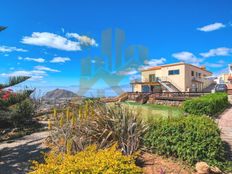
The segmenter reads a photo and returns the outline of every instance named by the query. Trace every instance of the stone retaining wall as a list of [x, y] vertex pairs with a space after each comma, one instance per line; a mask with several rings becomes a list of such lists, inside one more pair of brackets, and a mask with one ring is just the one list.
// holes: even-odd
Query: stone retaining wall
[[177, 101], [165, 100], [148, 100], [148, 103], [153, 104], [161, 105], [176, 106], [180, 106], [182, 102], [181, 101]]
[[[182, 102], [181, 101], [165, 100], [158, 100], [156, 99], [154, 94], [151, 94], [149, 97], [148, 101], [147, 102], [147, 103], [154, 104], [162, 105], [175, 106], [180, 106]], [[136, 102], [138, 98], [142, 95], [146, 95], [147, 94], [135, 93], [128, 93], [128, 100], [133, 101], [135, 101]]]
[[135, 101], [136, 101], [136, 98], [141, 94], [137, 93], [128, 93], [128, 100]]

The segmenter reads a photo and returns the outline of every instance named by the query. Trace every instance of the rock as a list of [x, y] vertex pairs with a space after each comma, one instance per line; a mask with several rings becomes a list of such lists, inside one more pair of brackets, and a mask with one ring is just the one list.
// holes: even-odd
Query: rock
[[200, 162], [196, 163], [196, 164], [195, 168], [198, 174], [209, 174], [210, 172], [210, 168], [208, 164], [204, 162]]
[[210, 167], [210, 172], [214, 174], [222, 174], [222, 171], [217, 167]]

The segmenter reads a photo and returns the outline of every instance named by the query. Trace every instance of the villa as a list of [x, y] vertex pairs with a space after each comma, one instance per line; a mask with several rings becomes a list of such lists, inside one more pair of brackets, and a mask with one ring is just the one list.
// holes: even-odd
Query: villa
[[146, 69], [141, 71], [141, 79], [140, 81], [136, 80], [131, 82], [133, 92], [188, 92], [203, 92], [213, 84], [213, 80], [208, 77], [213, 76], [211, 72], [207, 70], [205, 66], [200, 67], [182, 62], [178, 62], [180, 63], [169, 64], [153, 67]]

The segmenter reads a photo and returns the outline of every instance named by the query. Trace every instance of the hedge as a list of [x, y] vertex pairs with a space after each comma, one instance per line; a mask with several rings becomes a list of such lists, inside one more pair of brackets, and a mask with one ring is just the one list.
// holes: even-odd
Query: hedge
[[144, 140], [144, 144], [148, 150], [156, 153], [160, 155], [164, 155], [168, 157], [175, 157], [187, 162], [192, 165], [199, 161], [204, 161], [210, 164], [218, 164], [218, 162], [225, 161], [224, 156], [225, 156], [223, 143], [220, 137], [220, 131], [215, 122], [210, 118], [206, 116], [188, 116], [186, 117], [182, 117], [160, 120], [155, 121], [152, 125], [149, 130], [145, 135]]
[[227, 94], [225, 93], [212, 93], [214, 94], [210, 94], [196, 98], [185, 101], [182, 106], [183, 106], [183, 110], [187, 113], [197, 115], [202, 115], [215, 116], [220, 112], [224, 110], [229, 105], [228, 98]]

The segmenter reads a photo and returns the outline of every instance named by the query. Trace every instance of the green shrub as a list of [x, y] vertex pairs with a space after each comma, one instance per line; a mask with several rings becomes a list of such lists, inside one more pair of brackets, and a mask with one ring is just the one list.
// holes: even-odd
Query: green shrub
[[194, 164], [199, 161], [204, 161], [210, 164], [217, 164], [221, 161], [224, 161], [224, 147], [220, 137], [220, 131], [218, 128], [216, 123], [210, 118], [206, 116], [189, 116], [187, 117], [182, 117], [162, 120], [158, 120], [150, 127], [149, 131], [145, 134], [144, 141], [145, 146], [150, 150], [161, 155], [178, 158], [191, 164]]
[[74, 155], [60, 153], [57, 155], [54, 153], [50, 153], [45, 156], [45, 164], [41, 164], [37, 162], [34, 162], [34, 166], [31, 168], [35, 171], [29, 172], [29, 174], [71, 174], [110, 174], [138, 174], [142, 173], [142, 169], [136, 166], [135, 163], [134, 156], [125, 156], [119, 151], [117, 151], [115, 146], [102, 150], [97, 150], [96, 146], [89, 146], [84, 150]]
[[26, 99], [26, 100], [19, 102], [21, 103], [16, 104], [13, 110], [13, 112], [11, 120], [15, 127], [18, 127], [23, 125], [26, 124], [31, 121], [35, 114], [35, 109], [36, 111], [35, 105], [32, 99]]
[[228, 97], [226, 93], [213, 93], [215, 94], [210, 94], [200, 97], [185, 101], [183, 104], [183, 110], [187, 113], [197, 115], [203, 115], [214, 116], [225, 109], [229, 104], [228, 99]]

